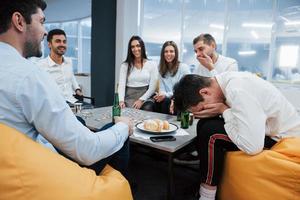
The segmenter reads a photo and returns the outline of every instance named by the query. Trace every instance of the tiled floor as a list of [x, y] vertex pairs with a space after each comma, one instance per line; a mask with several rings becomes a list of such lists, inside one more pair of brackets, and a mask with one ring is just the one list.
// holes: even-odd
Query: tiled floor
[[[135, 200], [165, 200], [167, 196], [167, 161], [164, 155], [149, 151], [143, 150], [131, 149], [130, 170], [129, 179], [132, 185], [133, 195]], [[199, 187], [197, 166], [195, 166], [193, 170], [189, 167], [174, 165], [175, 193], [175, 200], [196, 200], [195, 194]]]

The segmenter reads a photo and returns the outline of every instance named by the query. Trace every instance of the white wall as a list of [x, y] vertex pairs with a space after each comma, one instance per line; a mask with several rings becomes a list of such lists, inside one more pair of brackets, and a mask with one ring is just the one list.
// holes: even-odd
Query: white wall
[[139, 34], [139, 27], [137, 26], [138, 18], [138, 4], [139, 0], [117, 0], [117, 8], [116, 39], [116, 47], [115, 70], [116, 68], [115, 75], [115, 83], [118, 83], [119, 75], [119, 71], [121, 63], [126, 59], [128, 42], [132, 35], [136, 35]]

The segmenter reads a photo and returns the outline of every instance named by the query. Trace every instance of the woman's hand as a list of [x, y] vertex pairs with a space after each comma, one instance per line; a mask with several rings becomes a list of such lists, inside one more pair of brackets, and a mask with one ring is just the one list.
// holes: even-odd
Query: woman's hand
[[169, 110], [170, 114], [174, 114], [174, 101], [172, 98]]
[[144, 102], [143, 100], [137, 99], [139, 100], [135, 101], [132, 107], [136, 109], [140, 109]]
[[126, 107], [126, 106], [124, 101], [121, 101], [120, 100], [119, 105], [121, 108], [122, 109]]
[[166, 97], [167, 96], [163, 94], [155, 93], [157, 94], [153, 97], [156, 102], [162, 102]]
[[212, 103], [210, 104], [206, 104], [204, 105], [202, 110], [196, 111], [193, 112], [193, 115], [197, 118], [207, 118], [216, 116], [222, 114], [225, 110], [229, 108], [226, 104], [222, 103]]

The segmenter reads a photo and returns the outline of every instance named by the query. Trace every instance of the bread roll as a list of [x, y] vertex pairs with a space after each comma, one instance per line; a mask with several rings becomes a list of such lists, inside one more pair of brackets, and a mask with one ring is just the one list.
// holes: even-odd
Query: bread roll
[[160, 132], [164, 130], [169, 130], [169, 122], [165, 120], [166, 121], [163, 121], [159, 119], [149, 119], [144, 121], [144, 129], [147, 130]]
[[157, 123], [158, 127], [157, 131], [161, 132], [163, 128], [163, 121], [159, 119], [155, 119], [153, 120]]
[[168, 121], [164, 120], [163, 123], [163, 129], [165, 130], [169, 130], [170, 126]]
[[144, 123], [144, 128], [145, 130], [156, 131], [158, 130], [158, 123], [157, 125], [156, 121], [149, 119], [150, 120], [145, 120]]

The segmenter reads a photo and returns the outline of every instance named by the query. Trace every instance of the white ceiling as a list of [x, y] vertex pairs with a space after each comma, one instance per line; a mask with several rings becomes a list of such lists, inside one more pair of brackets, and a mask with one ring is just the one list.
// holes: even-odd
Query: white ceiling
[[77, 19], [79, 19], [91, 16], [91, 1], [93, 0], [45, 0], [46, 4], [47, 2], [47, 7], [45, 11], [46, 18], [46, 22], [54, 22], [69, 21]]

